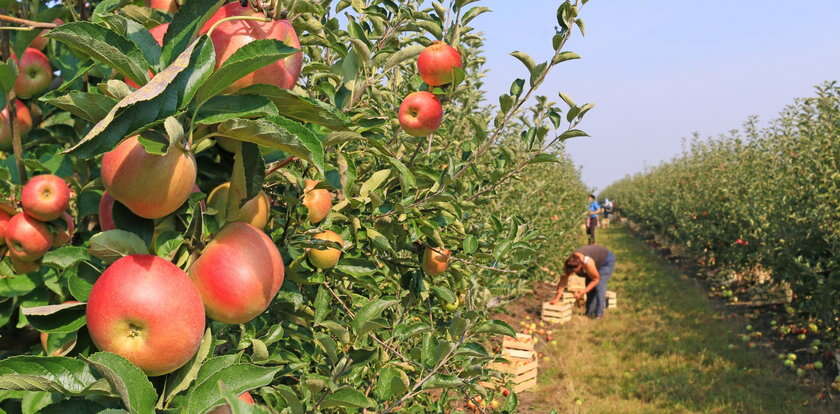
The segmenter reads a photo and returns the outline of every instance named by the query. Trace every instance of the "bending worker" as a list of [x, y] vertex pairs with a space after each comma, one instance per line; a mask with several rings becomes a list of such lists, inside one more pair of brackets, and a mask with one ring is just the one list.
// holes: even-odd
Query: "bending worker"
[[587, 316], [597, 319], [603, 317], [606, 301], [607, 283], [615, 268], [616, 256], [604, 246], [592, 244], [581, 247], [571, 254], [565, 262], [564, 274], [558, 283], [555, 297], [551, 300], [551, 304], [557, 304], [562, 298], [570, 277], [573, 273], [586, 278], [586, 285], [584, 289], [575, 293], [575, 300], [579, 299], [585, 294], [587, 295], [586, 312]]

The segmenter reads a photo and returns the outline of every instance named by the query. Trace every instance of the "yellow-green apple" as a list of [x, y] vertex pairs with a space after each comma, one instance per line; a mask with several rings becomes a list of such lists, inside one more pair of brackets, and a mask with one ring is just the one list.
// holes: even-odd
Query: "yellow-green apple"
[[113, 216], [113, 210], [116, 200], [106, 191], [103, 193], [98, 206], [98, 221], [101, 231], [115, 230], [116, 228], [115, 222]]
[[[216, 68], [220, 66], [236, 51], [255, 40], [266, 39], [273, 39], [281, 41], [292, 48], [300, 48], [300, 43], [292, 24], [287, 20], [274, 20], [267, 22], [252, 20], [231, 20], [219, 24], [210, 35], [214, 45], [216, 56]], [[302, 54], [299, 52], [267, 65], [241, 78], [229, 87], [227, 91], [234, 91], [255, 84], [268, 84], [287, 89], [292, 88], [298, 80], [302, 63]], [[225, 5], [216, 12], [201, 29], [199, 34], [206, 34], [214, 24], [222, 19], [235, 16], [250, 16], [265, 17], [264, 14], [253, 10], [249, 7], [244, 7], [238, 2], [233, 2]]]
[[[324, 249], [310, 248], [307, 253], [310, 261], [316, 268], [325, 269], [334, 267], [339, 261], [341, 254], [341, 250], [332, 247]], [[326, 230], [313, 236], [315, 239], [331, 241], [343, 244], [344, 242], [343, 238], [338, 234], [330, 230]]]
[[101, 173], [103, 184], [110, 195], [140, 217], [152, 219], [162, 218], [176, 211], [187, 199], [193, 191], [197, 174], [197, 167], [193, 155], [179, 145], [170, 145], [165, 155], [148, 154], [136, 136], [132, 136], [104, 155], [102, 161]]
[[[261, 191], [257, 196], [248, 201], [240, 207], [238, 214], [234, 217], [224, 217], [225, 222], [243, 222], [248, 223], [260, 229], [264, 228], [268, 222], [270, 211], [270, 201], [267, 195]], [[208, 205], [216, 210], [219, 214], [223, 214], [227, 210], [228, 196], [231, 184], [229, 181], [216, 187], [209, 195], [207, 201]]]
[[0, 210], [0, 246], [5, 245], [5, 232], [12, 215], [3, 210]]
[[70, 194], [70, 189], [64, 179], [55, 175], [49, 174], [42, 174], [30, 178], [24, 186], [21, 195], [21, 201], [24, 213], [38, 220], [46, 222], [54, 220], [62, 216], [69, 206]]
[[261, 230], [247, 223], [235, 222], [226, 225], [207, 246], [189, 269], [189, 273], [203, 300], [208, 317], [220, 322], [234, 324], [246, 323], [265, 311], [282, 285], [285, 271], [282, 256], [273, 241]]
[[[43, 51], [49, 41], [43, 36], [50, 30], [49, 29], [45, 29], [40, 32], [30, 43], [30, 47]], [[62, 19], [57, 18], [52, 21], [57, 25], [61, 25], [64, 23]]]
[[429, 135], [440, 127], [443, 115], [443, 110], [439, 101], [435, 95], [429, 92], [423, 91], [410, 93], [403, 101], [400, 106], [399, 113], [399, 122], [404, 131], [410, 135], [418, 137]]
[[23, 213], [18, 213], [11, 218], [6, 226], [5, 237], [6, 245], [9, 250], [9, 255], [19, 260], [30, 262], [35, 261], [42, 257], [50, 248], [53, 242], [52, 235], [47, 225]]
[[47, 89], [52, 81], [53, 77], [52, 68], [46, 55], [37, 48], [26, 48], [18, 62], [18, 75], [15, 81], [14, 90], [17, 97], [27, 99], [39, 95]]
[[62, 219], [58, 225], [54, 226], [53, 241], [52, 248], [58, 248], [65, 245], [71, 241], [75, 230], [75, 224], [72, 216], [65, 211], [62, 215]]
[[159, 10], [173, 14], [178, 11], [178, 4], [176, 0], [149, 0], [148, 4], [150, 8]]
[[332, 206], [332, 195], [327, 189], [315, 189], [318, 183], [316, 180], [305, 180], [305, 184], [303, 204], [308, 210], [308, 217], [311, 223], [315, 224], [325, 219], [328, 215]]
[[[15, 110], [16, 110], [14, 126], [14, 131], [15, 135], [23, 137], [32, 129], [33, 123], [29, 109], [19, 100], [15, 100]], [[9, 118], [8, 103], [5, 108], [0, 113], [0, 151], [10, 151], [12, 148], [11, 124]]]
[[98, 349], [122, 356], [140, 368], [149, 376], [165, 375], [181, 367], [193, 357], [199, 346], [205, 329], [205, 313], [200, 294], [187, 275], [175, 265], [159, 257], [151, 255], [130, 255], [121, 258], [111, 264], [94, 283], [89, 296], [86, 310], [87, 324], [91, 339]]
[[431, 86], [439, 86], [453, 82], [455, 75], [455, 68], [463, 68], [461, 56], [457, 50], [443, 42], [438, 41], [425, 48], [418, 57], [417, 64], [419, 73], [424, 82]]
[[[214, 409], [206, 414], [232, 414], [230, 407], [227, 405], [223, 405], [225, 406], [218, 407]], [[248, 404], [252, 406], [255, 402], [253, 398], [248, 391], [240, 394], [238, 398]]]
[[435, 248], [427, 247], [424, 252], [423, 261], [423, 268], [426, 273], [430, 275], [436, 275], [445, 272], [447, 269], [451, 251], [443, 248], [437, 247]]

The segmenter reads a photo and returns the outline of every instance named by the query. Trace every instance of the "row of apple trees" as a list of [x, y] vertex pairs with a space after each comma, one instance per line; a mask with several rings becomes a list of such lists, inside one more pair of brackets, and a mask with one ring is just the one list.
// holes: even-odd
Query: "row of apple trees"
[[[8, 97], [2, 117], [10, 141], [0, 154], [0, 195], [13, 211], [27, 177], [45, 173], [62, 177], [73, 191], [68, 212], [74, 224], [70, 242], [46, 252], [33, 271], [16, 265], [6, 256], [0, 266], [0, 413], [204, 413], [225, 406], [233, 413], [388, 412], [446, 412], [469, 396], [484, 395], [483, 411], [515, 412], [518, 398], [478, 384], [500, 374], [485, 369], [497, 357], [492, 338], [515, 333], [509, 325], [489, 318], [490, 309], [523, 292], [541, 264], [574, 246], [584, 192], [577, 171], [564, 152], [562, 141], [587, 135], [577, 127], [591, 107], [560, 93], [557, 104], [537, 92], [552, 69], [580, 56], [564, 48], [568, 39], [585, 30], [579, 14], [586, 0], [565, 0], [542, 24], [556, 26], [554, 38], [540, 40], [550, 58], [542, 63], [519, 51], [511, 54], [523, 64], [521, 78], [511, 80], [509, 93], [491, 99], [483, 93], [484, 39], [471, 25], [490, 9], [477, 0], [424, 1], [316, 0], [251, 1], [249, 17], [227, 16], [229, 20], [289, 19], [300, 42], [299, 49], [274, 38], [237, 46], [217, 64], [220, 51], [204, 25], [226, 2], [222, 0], [151, 1], [107, 0], [86, 2], [10, 1], [0, 3], [4, 64], [0, 64], [0, 86]], [[229, 324], [211, 320], [193, 358], [167, 375], [149, 376], [123, 356], [97, 349], [87, 330], [85, 304], [98, 278], [113, 261], [136, 254], [153, 254], [187, 271], [225, 224], [219, 211], [243, 211], [262, 191], [269, 198], [270, 213], [263, 229], [282, 253], [286, 278], [265, 312], [246, 323]], [[116, 202], [107, 231], [103, 223], [103, 154], [137, 133], [147, 154], [163, 154], [175, 144], [196, 158], [197, 190], [173, 213], [157, 219], [141, 218]], [[415, 91], [431, 91], [443, 107], [443, 121], [436, 131], [423, 137], [406, 134], [397, 115], [404, 97]], [[55, 74], [48, 88], [31, 96], [13, 93], [23, 65], [10, 56], [23, 56], [44, 28], [44, 51]], [[436, 40], [457, 48], [463, 62], [448, 84], [429, 86], [418, 75], [417, 56]], [[263, 66], [291, 56], [302, 56], [301, 74], [291, 89], [258, 83], [241, 89], [230, 86]], [[314, 221], [304, 199], [316, 187], [332, 197], [328, 216]], [[319, 265], [310, 253], [340, 248], [340, 258], [334, 266]], [[207, 200], [210, 191], [227, 182], [230, 201], [220, 207]], [[423, 265], [428, 250], [448, 252], [442, 269]], [[339, 234], [342, 243], [315, 238], [326, 230]], [[23, 111], [32, 117], [31, 128], [18, 122]], [[167, 357], [166, 348], [136, 350]], [[154, 198], [158, 195], [137, 183], [146, 193], [132, 196]]]
[[[743, 129], [714, 139], [694, 139], [686, 152], [672, 161], [617, 182], [606, 189], [602, 195], [617, 200], [622, 214], [676, 244], [687, 247], [689, 252], [726, 271], [717, 273], [722, 292], [733, 300], [751, 300], [754, 293], [775, 291], [771, 301], [790, 301], [785, 312], [791, 314], [791, 321], [775, 326], [782, 337], [798, 338], [797, 342], [833, 361], [832, 353], [839, 347], [840, 311], [838, 296], [840, 289], [840, 255], [840, 156], [840, 87], [835, 81], [817, 86], [814, 96], [797, 100], [764, 128], [759, 127], [755, 118], [746, 122]], [[822, 342], [812, 334], [824, 335]]]

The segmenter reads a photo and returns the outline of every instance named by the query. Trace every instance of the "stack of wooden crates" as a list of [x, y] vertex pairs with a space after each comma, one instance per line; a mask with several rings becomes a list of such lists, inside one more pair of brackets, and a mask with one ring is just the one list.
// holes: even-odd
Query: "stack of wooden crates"
[[[513, 390], [518, 393], [532, 388], [537, 385], [538, 365], [537, 355], [534, 349], [535, 343], [534, 338], [530, 335], [518, 333], [516, 338], [504, 337], [502, 345], [502, 355], [508, 362], [490, 364], [489, 368], [495, 370], [511, 375], [511, 380]], [[482, 386], [494, 386], [497, 384], [483, 383]]]

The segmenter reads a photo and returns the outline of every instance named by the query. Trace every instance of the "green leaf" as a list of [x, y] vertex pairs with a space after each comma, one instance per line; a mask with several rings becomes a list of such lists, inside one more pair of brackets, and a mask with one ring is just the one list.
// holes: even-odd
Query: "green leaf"
[[113, 390], [119, 395], [125, 408], [132, 414], [148, 414], [153, 413], [157, 396], [155, 389], [142, 370], [121, 356], [107, 352], [98, 352], [84, 359], [97, 371], [105, 377]]
[[178, 251], [185, 241], [182, 233], [170, 230], [162, 232], [156, 239], [154, 249], [156, 255], [169, 261], [173, 260]]
[[566, 51], [558, 54], [553, 57], [552, 62], [553, 63], [555, 64], [569, 60], [579, 59], [582, 57], [576, 53], [568, 51]]
[[101, 271], [88, 263], [84, 262], [66, 271], [63, 276], [67, 279], [67, 285], [71, 295], [77, 300], [82, 301], [86, 301], [88, 297], [93, 285], [100, 275]]
[[40, 98], [41, 101], [67, 111], [78, 117], [91, 122], [97, 122], [105, 117], [108, 113], [117, 103], [115, 99], [102, 94], [89, 93], [78, 91], [70, 91], [68, 94], [60, 96], [45, 96]]
[[238, 364], [224, 367], [203, 380], [195, 384], [187, 394], [187, 401], [183, 409], [183, 413], [203, 413], [209, 409], [222, 404], [223, 398], [218, 388], [219, 381], [223, 381], [233, 393], [237, 395], [249, 390], [268, 385], [281, 368], [277, 367], [270, 368], [247, 364]]
[[159, 64], [161, 47], [145, 27], [139, 23], [123, 16], [113, 14], [104, 17], [104, 21], [116, 32], [130, 41], [140, 50], [149, 66], [154, 67]]
[[374, 393], [378, 398], [380, 400], [389, 400], [395, 397], [404, 395], [408, 391], [409, 383], [409, 379], [405, 372], [396, 367], [388, 366], [379, 371], [376, 385], [374, 389]]
[[21, 400], [21, 410], [22, 414], [34, 414], [42, 412], [42, 409], [49, 405], [60, 401], [64, 397], [57, 394], [46, 392], [27, 392]]
[[369, 194], [379, 188], [391, 174], [391, 169], [383, 169], [385, 170], [380, 170], [373, 173], [370, 178], [363, 183], [360, 190], [360, 196], [363, 198], [368, 197]]
[[324, 168], [324, 150], [322, 141], [315, 133], [304, 126], [292, 120], [282, 117], [266, 117], [261, 119], [250, 120], [246, 119], [233, 119], [219, 124], [218, 133], [223, 136], [245, 142], [249, 142], [271, 148], [275, 148], [313, 163], [323, 174]]
[[518, 98], [520, 96], [524, 86], [525, 80], [520, 78], [521, 79], [517, 79], [511, 84], [510, 91], [510, 95]]
[[14, 275], [12, 270], [5, 261], [0, 261], [0, 269], [3, 273], [4, 277], [0, 277], [0, 297], [10, 297], [21, 296], [30, 292], [40, 285], [40, 279], [32, 275]]
[[339, 272], [358, 278], [374, 275], [378, 270], [376, 264], [366, 259], [358, 258], [343, 258], [335, 268]]
[[500, 109], [502, 113], [506, 113], [512, 108], [514, 101], [514, 100], [510, 95], [506, 95], [502, 94], [504, 95], [499, 96]]
[[449, 288], [442, 286], [432, 286], [431, 289], [438, 298], [445, 303], [453, 303], [457, 301], [457, 298], [453, 292]]
[[325, 320], [326, 316], [330, 313], [331, 309], [329, 307], [330, 303], [330, 299], [329, 294], [324, 286], [319, 286], [316, 296], [314, 304], [314, 308], [315, 312], [314, 317], [314, 322], [319, 323]]
[[[13, 89], [17, 75], [17, 67], [12, 61], [5, 63], [0, 63], [0, 90], [3, 94], [3, 96], [7, 96], [9, 92]], [[6, 100], [0, 100], [0, 110], [6, 105]]]
[[373, 319], [378, 318], [381, 313], [388, 308], [400, 302], [397, 300], [390, 300], [378, 299], [367, 304], [357, 313], [355, 318], [350, 324], [360, 337], [367, 331], [368, 326]]
[[90, 257], [84, 247], [78, 246], [64, 246], [55, 250], [52, 250], [45, 254], [42, 260], [42, 264], [54, 266], [59, 269], [65, 269], [73, 266], [83, 261], [90, 260]]
[[530, 164], [540, 163], [553, 162], [560, 162], [555, 154], [545, 153], [540, 153], [528, 160]]
[[397, 169], [402, 187], [405, 190], [416, 188], [416, 180], [415, 176], [408, 167], [399, 160], [395, 158], [391, 157], [387, 157], [388, 162]]
[[191, 360], [167, 378], [166, 387], [164, 393], [164, 400], [167, 404], [178, 394], [187, 390], [192, 382], [196, 380], [199, 371], [203, 363], [210, 353], [213, 342], [213, 337], [209, 326], [205, 332], [198, 350]]
[[477, 251], [478, 245], [478, 239], [473, 235], [471, 234], [466, 237], [462, 243], [463, 247], [464, 253], [471, 254]]
[[456, 388], [464, 385], [462, 380], [456, 376], [443, 374], [438, 373], [433, 375], [428, 381], [423, 384], [422, 389], [448, 388]]
[[499, 320], [489, 320], [482, 323], [476, 328], [475, 333], [484, 333], [497, 334], [506, 336], [515, 337], [516, 333], [514, 329], [509, 325], [503, 321]]
[[393, 248], [390, 243], [388, 239], [382, 234], [373, 228], [366, 228], [366, 232], [369, 238], [377, 248], [389, 251], [393, 251]]
[[280, 115], [276, 106], [272, 101], [265, 97], [253, 95], [223, 95], [212, 98], [201, 107], [195, 121], [197, 123], [205, 125], [217, 124], [225, 121], [237, 118], [256, 118], [274, 116]]
[[258, 84], [243, 89], [237, 92], [242, 95], [248, 94], [257, 95], [271, 99], [279, 110], [280, 115], [300, 121], [320, 125], [333, 130], [341, 130], [347, 128], [349, 121], [345, 115], [334, 107], [323, 102], [299, 95], [290, 90], [282, 89], [273, 85]]
[[149, 252], [143, 240], [133, 233], [126, 231], [116, 229], [98, 233], [91, 237], [89, 251], [91, 255], [100, 259], [107, 263], [110, 263], [122, 257], [137, 254], [148, 254]]
[[89, 400], [73, 399], [75, 400], [65, 400], [56, 404], [52, 404], [39, 411], [39, 414], [86, 414], [90, 413], [103, 414], [128, 414], [128, 412], [120, 409], [106, 409], [101, 405], [93, 401]]
[[585, 137], [589, 136], [587, 133], [581, 130], [576, 129], [572, 129], [566, 131], [557, 138], [562, 141], [565, 140], [572, 138], [579, 137]]
[[560, 92], [559, 95], [564, 102], [571, 108], [572, 107], [576, 107], [576, 105], [573, 100], [569, 96], [564, 93]]
[[44, 391], [53, 392], [69, 395], [81, 395], [97, 381], [87, 364], [80, 360], [71, 358], [58, 357], [16, 356], [0, 360], [0, 390]]
[[[190, 0], [184, 2], [179, 8], [172, 21], [163, 39], [163, 47], [161, 53], [161, 63], [163, 67], [168, 66], [178, 58], [184, 51], [188, 50], [195, 37], [204, 24], [218, 9], [225, 2], [221, 0]], [[215, 67], [215, 58], [213, 64]]]
[[511, 53], [512, 56], [516, 58], [525, 65], [531, 75], [533, 76], [536, 66], [537, 66], [534, 60], [527, 54], [520, 51], [516, 51]]
[[422, 45], [417, 44], [411, 46], [405, 47], [390, 55], [383, 66], [383, 70], [386, 71], [408, 60], [416, 58], [426, 47]]
[[21, 313], [25, 314], [27, 319], [31, 325], [40, 331], [52, 333], [68, 333], [76, 331], [86, 324], [86, 320], [85, 311], [86, 307], [84, 303], [66, 303], [64, 304], [21, 308]]
[[[283, 399], [291, 412], [291, 414], [304, 414], [304, 407], [292, 388], [286, 385], [276, 385], [268, 392], [274, 392], [279, 397]], [[278, 408], [286, 408], [284, 407], [275, 407]]]
[[142, 53], [134, 43], [114, 32], [101, 26], [88, 22], [81, 21], [64, 24], [51, 30], [44, 35], [47, 38], [57, 40], [79, 55], [85, 56], [113, 68], [138, 84], [144, 84], [148, 81], [147, 72], [148, 66]]
[[362, 393], [354, 388], [350, 387], [344, 387], [332, 393], [323, 400], [321, 406], [325, 408], [339, 407], [348, 408], [369, 408], [375, 406], [375, 403], [368, 398]]
[[201, 86], [196, 94], [196, 100], [199, 106], [210, 98], [219, 94], [232, 84], [248, 74], [254, 71], [298, 52], [298, 49], [290, 47], [280, 41], [272, 39], [262, 39], [253, 41], [236, 50]]
[[469, 10], [465, 12], [461, 20], [464, 25], [468, 24], [472, 20], [476, 17], [484, 13], [492, 11], [487, 7], [480, 6], [478, 7], [474, 7]]

